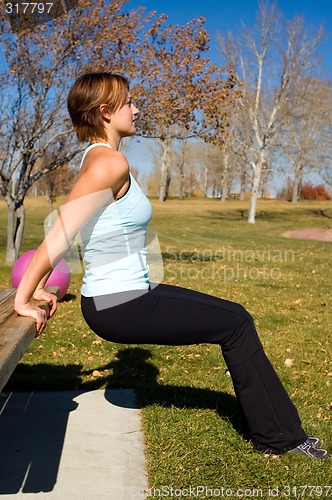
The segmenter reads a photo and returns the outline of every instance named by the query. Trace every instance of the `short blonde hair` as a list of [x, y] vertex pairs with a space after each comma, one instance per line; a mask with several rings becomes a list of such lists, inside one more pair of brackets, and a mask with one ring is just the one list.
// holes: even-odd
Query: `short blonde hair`
[[106, 72], [98, 73], [87, 73], [80, 76], [76, 81], [69, 93], [67, 103], [69, 113], [76, 133], [79, 141], [84, 142], [90, 140], [102, 139], [107, 141], [107, 137], [102, 115], [100, 111], [100, 104], [107, 104], [107, 111], [111, 114], [121, 108], [126, 102], [128, 98], [129, 86], [128, 80], [123, 76]]

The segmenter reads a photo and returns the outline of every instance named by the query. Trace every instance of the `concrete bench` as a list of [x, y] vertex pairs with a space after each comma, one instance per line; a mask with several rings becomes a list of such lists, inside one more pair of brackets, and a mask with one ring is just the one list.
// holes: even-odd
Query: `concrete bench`
[[[18, 316], [14, 310], [14, 300], [16, 289], [0, 289], [0, 392], [1, 392], [23, 355], [35, 337], [36, 333], [34, 320], [31, 318]], [[47, 287], [48, 291], [54, 293], [59, 297], [59, 289], [56, 287]], [[44, 302], [39, 302], [38, 305], [48, 311], [48, 305]]]

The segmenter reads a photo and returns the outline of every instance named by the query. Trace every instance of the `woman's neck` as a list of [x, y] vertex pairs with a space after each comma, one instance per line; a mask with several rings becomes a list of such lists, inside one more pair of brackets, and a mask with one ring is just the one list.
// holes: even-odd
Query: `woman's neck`
[[112, 149], [117, 150], [119, 149], [120, 144], [120, 140], [118, 141], [112, 138], [108, 138], [108, 140], [95, 138], [92, 142], [91, 140], [91, 144], [100, 143], [108, 144]]

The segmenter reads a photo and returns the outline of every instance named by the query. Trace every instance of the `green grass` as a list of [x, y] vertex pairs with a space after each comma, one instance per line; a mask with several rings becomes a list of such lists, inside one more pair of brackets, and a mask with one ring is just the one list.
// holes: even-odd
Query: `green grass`
[[[150, 487], [188, 488], [203, 485], [212, 489], [260, 489], [255, 497], [269, 498], [268, 489], [279, 487], [279, 497], [287, 496], [287, 486], [296, 487], [307, 485], [325, 486], [331, 484], [331, 461], [317, 463], [298, 456], [286, 455], [276, 459], [267, 459], [253, 451], [251, 445], [242, 438], [243, 424], [239, 416], [230, 378], [225, 375], [225, 366], [217, 346], [205, 345], [178, 347], [144, 345], [140, 346], [111, 344], [97, 338], [84, 323], [79, 307], [80, 275], [73, 275], [70, 289], [44, 334], [34, 342], [13, 375], [7, 388], [18, 390], [44, 390], [91, 389], [110, 387], [132, 387], [136, 389], [142, 409]], [[285, 202], [259, 201], [256, 225], [246, 223], [247, 203], [235, 202], [221, 203], [215, 200], [171, 200], [162, 205], [153, 200], [154, 214], [151, 225], [158, 233], [164, 259], [165, 277], [163, 282], [187, 287], [242, 303], [254, 316], [265, 349], [299, 410], [305, 429], [321, 438], [331, 453], [331, 391], [332, 377], [330, 336], [332, 320], [331, 263], [332, 243], [290, 239], [283, 236], [286, 231], [314, 227], [332, 228], [332, 202], [303, 202], [293, 205]], [[27, 202], [27, 226], [22, 251], [36, 247], [42, 235], [43, 219], [47, 214], [47, 204], [42, 200], [29, 198]], [[1, 230], [0, 275], [2, 286], [10, 285], [10, 270], [4, 265], [6, 216], [4, 203], [0, 201], [0, 224]], [[209, 492], [200, 492], [199, 499], [210, 498]], [[311, 498], [316, 496], [307, 490], [301, 498]], [[291, 359], [293, 364], [287, 368], [285, 359]], [[297, 490], [298, 498], [305, 490]]]

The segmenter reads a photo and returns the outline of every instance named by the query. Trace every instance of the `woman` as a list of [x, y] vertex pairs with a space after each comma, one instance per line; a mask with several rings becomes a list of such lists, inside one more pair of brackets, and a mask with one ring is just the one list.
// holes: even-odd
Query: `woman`
[[135, 134], [135, 122], [139, 111], [132, 103], [127, 80], [121, 76], [108, 73], [89, 73], [81, 76], [71, 89], [68, 99], [68, 109], [79, 140], [92, 142], [84, 153], [77, 181], [51, 230], [33, 257], [18, 288], [15, 301], [15, 309], [18, 314], [35, 318], [37, 335], [44, 330], [47, 320], [45, 313], [38, 307], [30, 304], [31, 297], [50, 302], [50, 316], [56, 311], [56, 298], [44, 290], [44, 285], [51, 270], [66, 252], [78, 231], [81, 230], [86, 270], [83, 280], [81, 306], [85, 320], [96, 334], [107, 340], [119, 343], [180, 345], [203, 343], [219, 344], [233, 381], [235, 392], [246, 419], [253, 444], [257, 450], [270, 454], [282, 454], [290, 450], [317, 459], [327, 458], [327, 452], [320, 448], [319, 440], [304, 433], [296, 410], [264, 352], [251, 316], [241, 305], [180, 287], [160, 284], [153, 288], [149, 282], [145, 240], [147, 226], [152, 214], [150, 204], [130, 173], [127, 161], [118, 149], [122, 138]]

